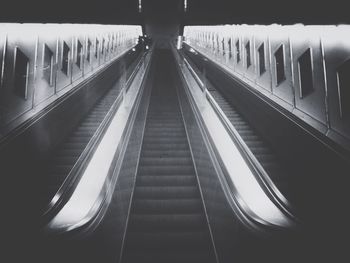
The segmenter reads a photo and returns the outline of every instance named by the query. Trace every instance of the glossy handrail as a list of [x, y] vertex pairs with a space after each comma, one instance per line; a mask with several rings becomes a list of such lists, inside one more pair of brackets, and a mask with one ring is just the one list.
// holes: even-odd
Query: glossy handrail
[[[97, 202], [96, 201], [94, 205], [86, 217], [78, 223], [66, 229], [66, 233], [69, 232], [73, 235], [77, 234], [82, 235], [93, 232], [103, 218], [108, 208], [110, 200], [111, 200], [116, 182], [117, 182], [118, 176], [114, 176], [114, 171], [118, 169], [113, 169], [113, 172], [109, 172], [102, 189]], [[131, 114], [128, 121], [126, 125], [127, 126], [123, 133], [123, 141], [121, 147], [118, 147], [118, 151], [123, 155], [128, 144], [129, 137], [132, 131], [132, 126], [135, 120], [139, 106], [141, 102], [141, 98], [144, 93], [144, 87], [145, 80], [149, 70], [149, 65], [151, 64], [151, 60], [153, 48], [152, 47], [149, 51], [144, 54], [142, 63], [145, 63], [146, 57], [149, 53], [150, 58], [146, 66], [140, 85], [141, 89], [138, 93], [137, 97], [132, 107]], [[123, 158], [117, 158], [117, 160], [113, 160], [114, 166], [119, 167], [123, 164]], [[141, 66], [139, 66], [137, 72], [134, 71], [136, 76], [139, 70]], [[132, 85], [131, 81], [128, 88]]]
[[[132, 126], [135, 120], [137, 112], [141, 99], [144, 90], [145, 76], [147, 76], [151, 59], [145, 59], [151, 57], [152, 52], [148, 52], [142, 57], [144, 58], [142, 64], [145, 65], [144, 71], [140, 71], [140, 66], [136, 76], [140, 76], [139, 81], [140, 83], [133, 87], [134, 91], [131, 93], [136, 95], [136, 96], [129, 111], [129, 115], [124, 127], [118, 144], [107, 173], [99, 193], [91, 204], [88, 213], [80, 219], [74, 219], [70, 222], [59, 223], [53, 219], [43, 230], [45, 234], [54, 234], [74, 236], [81, 236], [93, 232], [103, 218], [107, 210], [112, 197], [115, 185], [118, 178], [119, 170], [123, 162], [123, 158], [129, 139], [132, 130]], [[70, 214], [66, 209], [66, 215]], [[66, 216], [61, 217], [61, 221]], [[134, 85], [133, 81], [130, 85]]]
[[202, 90], [206, 98], [212, 107], [229, 134], [233, 141], [236, 145], [259, 183], [264, 191], [268, 196], [273, 203], [290, 219], [295, 222], [299, 222], [299, 221], [293, 212], [293, 207], [289, 202], [282, 194], [270, 178], [265, 170], [248, 147], [237, 131], [224, 113], [214, 99], [210, 93], [206, 88], [203, 82], [191, 65], [187, 60], [182, 53], [179, 52], [179, 55], [197, 83]]
[[[104, 133], [116, 111], [117, 111], [123, 99], [123, 92], [120, 92], [116, 99], [109, 110], [101, 123], [81, 154], [66, 178], [50, 202], [45, 209], [42, 215], [41, 219], [41, 223], [45, 224], [54, 217], [70, 198], [75, 188], [79, 182], [83, 173], [89, 162]], [[136, 73], [142, 65], [145, 54], [143, 53], [139, 59], [139, 61], [132, 73], [129, 77], [125, 84], [126, 91], [131, 84], [136, 75]]]

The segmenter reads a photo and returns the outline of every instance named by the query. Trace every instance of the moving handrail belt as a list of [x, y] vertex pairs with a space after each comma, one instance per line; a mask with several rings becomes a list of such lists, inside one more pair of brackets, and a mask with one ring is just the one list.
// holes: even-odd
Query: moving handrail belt
[[[288, 222], [285, 226], [289, 227], [295, 224], [298, 220], [294, 215], [288, 202], [278, 190], [254, 156], [244, 142], [217, 104], [214, 99], [203, 84], [205, 81], [200, 78], [187, 60], [179, 52], [176, 56], [180, 65], [185, 65], [186, 67], [181, 68], [182, 71], [187, 70], [195, 81], [200, 89], [192, 87], [189, 88], [193, 97], [196, 97], [193, 94], [197, 93], [197, 100], [201, 100], [205, 97], [211, 109], [212, 113], [209, 113], [207, 117], [204, 116], [206, 111], [201, 108], [203, 120], [208, 119], [208, 125], [211, 121], [209, 119], [213, 120], [213, 113], [218, 118], [216, 126], [221, 125], [223, 130], [233, 143], [234, 144], [233, 148], [237, 149], [241, 155], [240, 160], [245, 162], [245, 164], [249, 170], [248, 174], [254, 175], [256, 186], [255, 191], [264, 191], [264, 194], [259, 197], [265, 196], [267, 203], [272, 202], [275, 207], [285, 218]], [[238, 189], [244, 189], [248, 190], [247, 195], [250, 192], [248, 184], [244, 186], [244, 180], [239, 183], [238, 184], [239, 178], [233, 179], [236, 175], [230, 175], [234, 189], [235, 188], [237, 196], [240, 196], [241, 201], [246, 202], [245, 198], [249, 198], [249, 196], [241, 193], [243, 192]], [[232, 174], [243, 174], [248, 171], [237, 170], [233, 167]], [[211, 136], [216, 144], [214, 137], [220, 138], [212, 132]], [[242, 211], [247, 209], [246, 205], [241, 205]], [[246, 211], [251, 210], [248, 214], [255, 210], [251, 207]], [[220, 150], [224, 156], [225, 149]], [[251, 205], [255, 206], [253, 203], [255, 202], [253, 197]], [[231, 164], [233, 159], [227, 159]], [[200, 96], [200, 93], [205, 94], [205, 96]], [[211, 129], [207, 126], [209, 133]], [[203, 101], [199, 103], [203, 106]], [[250, 194], [250, 196], [254, 196], [254, 194]], [[239, 188], [242, 186], [243, 182], [243, 188]]]
[[[121, 104], [125, 99], [129, 99], [131, 92], [134, 96], [139, 93], [136, 90], [138, 85], [133, 85], [134, 82], [142, 81], [145, 71], [140, 73], [140, 69], [144, 69], [148, 65], [144, 65], [147, 56], [151, 55], [146, 53], [141, 56], [133, 72], [125, 82], [125, 86], [116, 99], [99, 127], [71, 171], [69, 175], [52, 200], [44, 215], [43, 223], [45, 224], [49, 221], [57, 216], [70, 200], [81, 181], [84, 174], [90, 165], [90, 163], [94, 157], [95, 153], [98, 149], [115, 118], [115, 117], [121, 109]], [[124, 117], [128, 115], [128, 113], [123, 113]], [[121, 117], [124, 121], [129, 118], [125, 118]], [[132, 87], [133, 92], [130, 91]]]

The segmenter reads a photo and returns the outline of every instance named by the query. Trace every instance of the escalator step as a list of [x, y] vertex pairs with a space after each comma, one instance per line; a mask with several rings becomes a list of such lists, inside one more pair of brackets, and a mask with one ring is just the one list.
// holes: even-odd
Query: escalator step
[[87, 137], [91, 138], [94, 133], [94, 131], [77, 131], [72, 134], [74, 136]]
[[150, 176], [144, 175], [139, 177], [137, 181], [137, 186], [165, 186], [169, 185], [176, 186], [195, 186], [197, 183], [196, 178], [192, 175], [184, 175], [180, 174], [182, 175], [170, 176], [164, 175], [160, 176], [156, 176], [148, 175]]
[[135, 199], [181, 199], [194, 198], [198, 197], [199, 194], [198, 189], [196, 186], [160, 186], [156, 187], [148, 186], [136, 186], [135, 192], [134, 195]]
[[180, 137], [185, 135], [183, 131], [180, 132], [171, 130], [167, 132], [162, 131], [154, 132], [145, 131], [144, 136], [146, 137], [144, 138], [155, 139], [159, 137], [164, 138], [170, 138], [168, 139]]
[[139, 168], [139, 172], [142, 176], [142, 174], [151, 175], [169, 175], [188, 174], [193, 174], [194, 172], [194, 170], [192, 166], [178, 166], [174, 165], [170, 166], [170, 165], [165, 167], [163, 166], [140, 166]]
[[140, 165], [145, 166], [150, 166], [154, 165], [165, 166], [179, 165], [188, 166], [192, 165], [192, 161], [190, 158], [186, 157], [175, 157], [177, 158], [171, 157], [157, 157], [159, 158], [153, 157], [145, 157], [145, 155], [142, 156], [140, 160]]
[[53, 195], [63, 183], [69, 173], [81, 154], [107, 114], [120, 92], [118, 85], [114, 85], [106, 93], [93, 107], [72, 132], [67, 137], [63, 143], [54, 151], [44, 166], [47, 167], [42, 173], [43, 181], [44, 182], [42, 188], [50, 189], [47, 191], [42, 190], [39, 202], [44, 206], [49, 202]]
[[179, 138], [179, 137], [145, 137], [144, 140], [145, 143], [148, 144], [168, 143], [177, 144], [186, 144], [187, 140], [186, 137]]
[[282, 185], [286, 176], [286, 172], [283, 168], [276, 155], [259, 135], [255, 131], [251, 126], [235, 108], [234, 106], [229, 104], [227, 100], [214, 88], [214, 90], [210, 92], [218, 104], [242, 138], [245, 142], [248, 147], [251, 151], [275, 184], [283, 193], [284, 191]]
[[201, 250], [204, 248], [209, 248], [209, 237], [207, 231], [201, 231], [197, 232], [186, 230], [182, 232], [178, 231], [170, 232], [129, 232], [128, 235], [129, 242], [133, 244], [133, 248], [165, 250], [170, 249], [184, 250], [195, 251]]
[[65, 150], [70, 149], [79, 149], [81, 150], [86, 144], [87, 143], [81, 142], [67, 142], [61, 147]]
[[160, 143], [156, 144], [152, 143], [148, 143], [146, 142], [143, 144], [147, 150], [187, 150], [188, 148], [188, 144], [184, 142], [182, 143], [176, 143], [169, 141], [171, 142]]
[[[135, 214], [142, 215], [148, 214], [152, 215], [163, 214], [171, 214], [168, 219], [175, 220], [185, 219], [188, 220], [195, 220], [195, 225], [202, 221], [196, 220], [195, 219], [197, 215], [190, 217], [180, 217], [184, 214], [190, 214], [197, 213], [201, 216], [201, 220], [204, 222], [203, 214], [201, 214], [202, 210], [202, 204], [200, 199], [195, 198], [193, 199], [165, 199], [163, 200], [135, 199], [134, 204], [134, 208]], [[168, 220], [164, 218], [166, 215], [161, 219], [161, 216], [156, 218], [158, 219], [156, 220]], [[175, 223], [176, 222], [172, 222], [174, 227]]]
[[173, 132], [183, 132], [183, 127], [179, 127], [177, 126], [175, 127], [160, 127], [162, 128], [156, 127], [158, 128], [154, 127], [148, 127], [145, 129], [145, 133], [150, 132], [148, 133], [160, 132], [158, 133]]
[[259, 141], [260, 138], [256, 135], [242, 134], [241, 133], [241, 138], [242, 136], [243, 140], [248, 141]]
[[169, 69], [168, 60], [163, 61], [167, 66], [160, 64], [156, 57], [156, 66], [160, 67], [159, 70], [165, 70], [164, 74], [156, 74], [149, 107], [134, 191], [131, 207], [122, 261], [123, 263], [140, 262], [150, 262], [154, 263], [161, 262], [199, 262], [203, 263], [215, 261], [208, 227], [191, 155], [174, 85], [172, 85], [172, 75]]
[[175, 158], [180, 157], [186, 157], [190, 158], [191, 156], [188, 150], [174, 150], [171, 149], [167, 150], [145, 150], [142, 152], [142, 156], [153, 157], [166, 157], [171, 156]]
[[171, 250], [164, 251], [156, 250], [158, 251], [150, 250], [145, 250], [141, 251], [136, 249], [135, 251], [131, 251], [128, 255], [127, 262], [139, 262], [152, 263], [156, 262], [177, 263], [202, 263], [213, 262], [213, 254], [208, 251], [188, 251], [180, 253], [178, 250], [170, 251]]
[[83, 143], [87, 144], [89, 142], [90, 138], [88, 137], [76, 136], [72, 136], [68, 141], [68, 143]]

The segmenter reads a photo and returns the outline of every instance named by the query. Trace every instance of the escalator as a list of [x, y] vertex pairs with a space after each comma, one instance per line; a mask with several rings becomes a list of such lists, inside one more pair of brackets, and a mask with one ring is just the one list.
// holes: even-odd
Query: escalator
[[285, 168], [282, 163], [275, 151], [268, 144], [245, 119], [234, 106], [227, 101], [217, 90], [213, 89], [209, 91], [224, 113], [235, 128], [248, 147], [259, 162], [265, 170], [277, 187], [287, 198], [291, 199], [293, 197], [289, 191], [288, 185], [285, 179], [287, 177], [288, 169]]
[[[247, 226], [237, 215], [237, 211], [228, 200], [228, 193], [223, 187], [222, 178], [216, 170], [200, 129], [194, 127], [199, 124], [193, 119], [196, 113], [190, 113], [191, 101], [185, 101], [186, 92], [176, 85], [184, 85], [176, 72], [176, 64], [170, 50], [155, 49], [152, 53], [152, 60], [149, 73], [145, 74], [147, 79], [135, 122], [132, 127], [130, 138], [110, 203], [101, 221], [97, 220], [91, 231], [67, 233], [49, 240], [44, 236], [39, 247], [43, 249], [38, 252], [43, 259], [35, 262], [120, 262], [124, 263], [143, 262], [251, 262], [259, 261], [280, 262], [282, 257], [284, 262], [294, 262], [304, 258], [305, 254], [314, 256], [314, 249], [319, 247], [309, 233], [305, 233], [279, 231], [276, 227], [270, 232], [259, 224], [254, 228]], [[265, 168], [276, 162], [269, 148], [259, 138], [234, 108], [212, 87], [208, 87], [212, 95], [254, 153], [261, 163], [267, 164], [264, 168], [270, 172], [282, 168]]]
[[156, 50], [154, 56], [156, 74], [150, 100], [138, 169], [125, 240], [122, 258], [122, 262], [215, 262], [215, 257], [208, 226], [187, 139], [172, 73], [174, 63], [170, 50]]
[[[202, 135], [199, 129], [190, 126], [187, 116], [190, 105], [184, 102], [181, 89], [178, 85], [183, 85], [171, 50], [155, 49], [152, 53], [152, 60], [141, 101], [122, 163], [114, 191], [106, 212], [101, 219], [84, 228], [57, 236], [41, 237], [39, 256], [39, 262], [119, 262], [123, 263], [144, 262], [202, 262], [230, 262], [234, 259], [238, 262], [254, 262], [250, 259], [268, 259], [272, 262], [280, 262], [274, 260], [294, 247], [280, 241], [285, 239], [281, 235], [279, 240], [264, 238], [241, 222], [228, 201], [205, 145], [201, 146]], [[188, 136], [196, 136], [198, 140], [194, 143]], [[189, 141], [194, 150], [191, 152]], [[190, 129], [188, 135], [186, 129]]]
[[[208, 75], [209, 81], [206, 82], [207, 88], [210, 93], [220, 108], [236, 130], [257, 160], [259, 162], [278, 189], [287, 199], [292, 205], [296, 198], [291, 190], [291, 184], [289, 170], [276, 152], [267, 141], [254, 127], [235, 106], [235, 105], [226, 98], [224, 93], [220, 91], [219, 87], [215, 86], [219, 82], [212, 79], [212, 75]], [[187, 57], [189, 58], [199, 75], [204, 68], [204, 63], [201, 62], [199, 57], [192, 53], [185, 51]]]
[[92, 137], [103, 120], [115, 100], [119, 94], [119, 86], [114, 86], [103, 98], [99, 100], [93, 108], [70, 135], [66, 139], [53, 154], [50, 159], [45, 170], [45, 174], [46, 184], [47, 186], [42, 193], [40, 200], [43, 207], [49, 202], [62, 184]]
[[[41, 173], [40, 190], [38, 197], [38, 205], [39, 211], [43, 210], [51, 200], [68, 176], [70, 172], [85, 149], [106, 116], [108, 112], [119, 95], [122, 87], [116, 83], [100, 98], [92, 108], [74, 129], [70, 133], [65, 139], [53, 152], [45, 162], [44, 167], [40, 172]], [[118, 74], [120, 79], [124, 73], [127, 80], [130, 76], [138, 61], [137, 57], [140, 55], [138, 48], [136, 52], [130, 52], [125, 55], [120, 63], [125, 63], [125, 73], [117, 72], [114, 74]], [[124, 70], [121, 65], [121, 70]]]

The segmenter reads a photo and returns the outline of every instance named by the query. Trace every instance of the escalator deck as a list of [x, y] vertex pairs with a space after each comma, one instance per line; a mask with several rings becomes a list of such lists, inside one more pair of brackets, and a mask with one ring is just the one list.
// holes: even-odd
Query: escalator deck
[[172, 73], [172, 55], [170, 50], [155, 50], [155, 78], [151, 95], [136, 181], [125, 240], [122, 263], [133, 262], [215, 262], [215, 259], [208, 226], [198, 185], [178, 101]]

